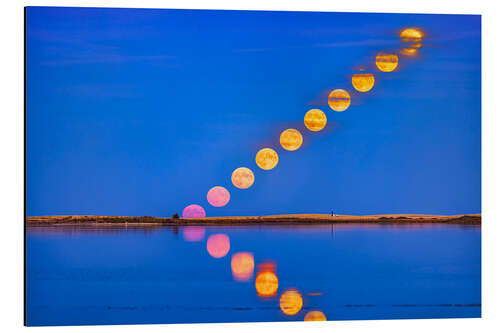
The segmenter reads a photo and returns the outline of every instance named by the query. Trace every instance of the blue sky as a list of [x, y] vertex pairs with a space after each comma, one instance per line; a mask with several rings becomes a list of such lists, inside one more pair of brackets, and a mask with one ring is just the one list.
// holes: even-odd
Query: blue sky
[[[77, 214], [170, 216], [192, 203], [203, 205], [209, 216], [336, 212], [340, 214], [425, 213], [448, 214], [479, 213], [481, 208], [481, 27], [480, 16], [286, 12], [165, 10], [28, 7], [27, 16], [27, 215]], [[427, 33], [420, 54], [415, 58], [401, 57], [398, 71], [383, 74], [374, 67], [373, 58], [380, 51], [392, 51], [401, 47], [397, 31], [408, 26], [419, 26]], [[348, 111], [337, 113], [328, 108], [325, 94], [336, 87], [349, 90], [353, 101]], [[361, 65], [375, 74], [376, 86], [368, 93], [355, 93], [349, 78]], [[302, 120], [306, 111], [314, 107], [323, 109], [329, 121], [325, 130], [313, 134], [305, 129]], [[304, 134], [304, 145], [296, 152], [285, 151], [278, 145], [279, 132], [292, 126]], [[245, 165], [255, 172], [256, 182], [249, 190], [238, 190], [229, 181], [233, 169]], [[278, 166], [270, 171], [259, 170], [254, 161], [255, 152], [264, 147], [273, 147], [281, 157]], [[212, 208], [206, 200], [206, 192], [214, 185], [226, 186], [232, 197], [227, 207]]]

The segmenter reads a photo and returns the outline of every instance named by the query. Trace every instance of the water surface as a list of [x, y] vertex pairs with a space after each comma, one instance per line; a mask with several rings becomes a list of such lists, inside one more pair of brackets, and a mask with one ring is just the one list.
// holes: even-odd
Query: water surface
[[[89, 226], [85, 227], [29, 227], [27, 233], [27, 325], [57, 325], [234, 322], [302, 320], [309, 311], [321, 311], [330, 320], [481, 317], [481, 230], [476, 226], [444, 225], [382, 225], [378, 224], [348, 225], [290, 226], [120, 227]], [[278, 278], [277, 291], [271, 296], [259, 295], [255, 285], [256, 274], [269, 270]], [[302, 306], [296, 314], [287, 315], [280, 306], [280, 298], [284, 292], [293, 289], [302, 297]], [[231, 258], [241, 252], [240, 258], [252, 259], [231, 265]]]

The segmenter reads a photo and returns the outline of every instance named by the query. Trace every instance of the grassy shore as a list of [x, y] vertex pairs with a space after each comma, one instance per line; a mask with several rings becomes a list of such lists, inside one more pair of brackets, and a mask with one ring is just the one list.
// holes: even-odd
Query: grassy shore
[[472, 225], [481, 225], [481, 214], [461, 215], [446, 216], [440, 215], [426, 215], [404, 214], [380, 215], [369, 215], [361, 216], [343, 215], [333, 216], [325, 214], [296, 214], [294, 215], [254, 216], [242, 217], [216, 217], [194, 218], [171, 218], [144, 216], [142, 217], [75, 215], [71, 216], [47, 216], [27, 217], [26, 221], [28, 226], [57, 225], [94, 224], [140, 224], [144, 225], [151, 224], [159, 225], [163, 224], [168, 225], [188, 225], [192, 224], [201, 225], [228, 225], [261, 224], [297, 224], [301, 225], [318, 224], [343, 223], [350, 223], [354, 224], [358, 223], [381, 224], [393, 223], [396, 224], [425, 223], [438, 223]]

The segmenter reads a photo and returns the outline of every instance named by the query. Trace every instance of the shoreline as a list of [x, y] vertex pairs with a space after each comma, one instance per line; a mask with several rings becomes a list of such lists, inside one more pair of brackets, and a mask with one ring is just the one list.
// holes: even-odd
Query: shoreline
[[333, 216], [325, 214], [297, 214], [291, 215], [250, 216], [242, 217], [215, 217], [193, 218], [170, 218], [145, 216], [141, 217], [119, 216], [68, 215], [52, 216], [40, 216], [26, 217], [26, 226], [58, 226], [99, 224], [104, 225], [173, 225], [177, 226], [190, 225], [291, 225], [342, 224], [449, 224], [472, 225], [481, 225], [481, 214], [456, 215], [449, 216], [439, 215], [399, 214], [354, 216], [348, 215]]

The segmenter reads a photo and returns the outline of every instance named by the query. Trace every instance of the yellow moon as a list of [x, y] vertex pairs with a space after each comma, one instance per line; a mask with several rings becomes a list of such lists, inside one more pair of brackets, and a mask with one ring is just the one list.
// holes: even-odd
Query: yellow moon
[[294, 151], [298, 149], [302, 144], [303, 142], [303, 138], [301, 134], [298, 130], [294, 129], [288, 129], [284, 131], [283, 131], [280, 136], [280, 143], [283, 148], [289, 151]]
[[420, 29], [416, 28], [404, 28], [400, 33], [400, 37], [402, 41], [407, 42], [417, 42], [421, 41], [424, 36], [424, 34]]
[[335, 111], [340, 112], [344, 111], [350, 106], [351, 100], [350, 96], [348, 92], [342, 89], [335, 89], [329, 94], [328, 99], [328, 103], [331, 108]]
[[241, 167], [234, 170], [231, 177], [231, 180], [234, 186], [240, 189], [246, 189], [253, 185], [254, 181], [254, 176], [253, 172], [249, 169], [245, 167]]
[[412, 47], [408, 47], [410, 48], [404, 48], [399, 52], [402, 54], [408, 56], [413, 56], [417, 54], [417, 49]]
[[325, 126], [327, 122], [327, 118], [325, 114], [322, 110], [318, 109], [310, 109], [305, 115], [304, 119], [304, 123], [307, 128], [312, 131], [318, 131], [322, 130]]
[[262, 148], [256, 155], [255, 160], [258, 166], [262, 169], [266, 170], [270, 170], [274, 168], [278, 163], [279, 157], [278, 159], [278, 154], [273, 149], [269, 148]]
[[374, 85], [375, 81], [374, 75], [370, 73], [357, 73], [352, 75], [352, 84], [355, 89], [361, 92], [366, 92], [372, 89]]
[[304, 318], [304, 321], [326, 321], [326, 317], [324, 313], [320, 311], [311, 311], [307, 313]]
[[376, 57], [376, 65], [379, 69], [380, 70], [384, 72], [391, 72], [397, 68], [398, 64], [398, 56], [395, 54], [390, 54], [382, 52], [379, 52]]
[[283, 313], [287, 315], [294, 315], [298, 313], [302, 308], [303, 304], [303, 300], [301, 295], [297, 290], [291, 289], [286, 291], [281, 295], [280, 300], [280, 307]]

